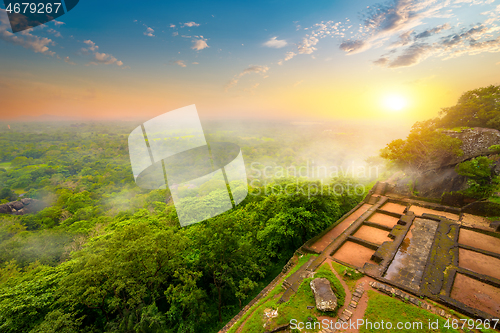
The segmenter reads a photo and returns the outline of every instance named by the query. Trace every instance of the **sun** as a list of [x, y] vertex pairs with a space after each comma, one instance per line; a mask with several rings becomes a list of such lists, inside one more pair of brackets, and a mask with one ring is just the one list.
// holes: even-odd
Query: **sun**
[[400, 111], [404, 109], [407, 105], [407, 100], [403, 97], [399, 95], [390, 95], [385, 97], [384, 102], [384, 106], [389, 109], [393, 111]]

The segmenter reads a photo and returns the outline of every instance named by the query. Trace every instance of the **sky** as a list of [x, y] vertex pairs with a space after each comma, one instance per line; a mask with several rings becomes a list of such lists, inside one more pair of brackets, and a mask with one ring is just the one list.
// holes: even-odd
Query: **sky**
[[441, 108], [453, 105], [464, 91], [500, 83], [500, 0], [399, 0], [387, 2], [367, 1], [210, 1], [106, 1], [82, 0], [73, 10], [53, 21], [26, 31], [12, 34], [4, 5], [0, 5], [0, 120], [39, 119], [44, 115], [89, 119], [147, 119], [195, 103], [201, 118], [209, 119], [361, 120], [414, 122], [437, 116]]

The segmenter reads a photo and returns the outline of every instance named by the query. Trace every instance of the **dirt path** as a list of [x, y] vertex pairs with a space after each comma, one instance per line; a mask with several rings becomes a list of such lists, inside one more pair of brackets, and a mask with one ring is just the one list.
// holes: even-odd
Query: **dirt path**
[[[361, 285], [365, 291], [360, 299], [356, 308], [351, 318], [351, 321], [355, 321], [363, 318], [368, 304], [368, 296], [367, 291], [372, 289], [369, 283], [375, 280], [367, 276], [365, 276], [360, 279], [356, 281], [356, 288]], [[332, 259], [326, 259], [326, 261], [337, 278], [340, 281], [346, 292], [346, 295], [344, 304], [338, 311], [339, 316], [350, 303], [352, 298], [352, 294], [349, 288], [343, 279], [335, 270], [332, 266]], [[336, 332], [349, 332], [356, 333], [360, 330], [347, 329], [349, 330], [339, 330]], [[330, 320], [332, 318], [324, 316], [317, 319], [321, 320], [326, 319]]]
[[[375, 280], [367, 276], [365, 276], [357, 281], [356, 287], [362, 285], [363, 289], [365, 290], [351, 318], [351, 322], [355, 322], [359, 319], [363, 318], [368, 305], [368, 295], [367, 291], [373, 289], [368, 283]], [[341, 330], [338, 332], [352, 333], [356, 333], [360, 331], [357, 329], [348, 329], [346, 330]]]

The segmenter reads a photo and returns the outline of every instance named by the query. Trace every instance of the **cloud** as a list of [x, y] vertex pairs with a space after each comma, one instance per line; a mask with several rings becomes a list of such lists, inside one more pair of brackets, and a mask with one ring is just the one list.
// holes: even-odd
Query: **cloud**
[[277, 37], [272, 37], [272, 38], [267, 41], [268, 42], [263, 43], [263, 47], [264, 46], [272, 48], [280, 48], [285, 47], [288, 43], [284, 40], [278, 40]]
[[183, 60], [176, 60], [178, 61], [174, 61], [174, 63], [181, 67], [186, 67], [186, 65]]
[[117, 58], [110, 54], [105, 53], [101, 53], [97, 51], [100, 48], [93, 41], [89, 40], [85, 40], [83, 43], [87, 44], [89, 48], [83, 48], [82, 51], [86, 52], [90, 51], [92, 52], [94, 57], [92, 62], [88, 63], [91, 65], [97, 65], [102, 64], [106, 65], [115, 64], [118, 66], [122, 66], [123, 62], [117, 59]]
[[420, 0], [398, 0], [387, 4], [377, 4], [370, 7], [365, 18], [364, 25], [377, 34], [393, 33], [405, 30], [422, 24], [422, 20], [426, 18], [443, 16], [439, 11], [447, 5], [450, 1]]
[[299, 55], [300, 54], [309, 54], [313, 53], [316, 49], [314, 46], [318, 43], [319, 39], [313, 36], [308, 36], [303, 38], [301, 43], [299, 43], [298, 48]]
[[386, 66], [389, 61], [389, 58], [385, 57], [380, 57], [382, 58], [377, 59], [379, 60], [373, 61], [373, 64], [379, 66], [383, 67]]
[[95, 51], [99, 48], [95, 43], [90, 40], [86, 40], [82, 43], [88, 44], [86, 45], [89, 45], [89, 48], [87, 48], [91, 51]]
[[[499, 29], [496, 27], [489, 28], [481, 25], [466, 29], [459, 33], [455, 33], [442, 37], [431, 43], [416, 43], [405, 49], [391, 61], [388, 57], [383, 57], [373, 63], [377, 65], [392, 68], [406, 67], [416, 65], [431, 56], [440, 57], [445, 60], [465, 55], [474, 55], [486, 52], [500, 52], [500, 36], [494, 37], [494, 35]], [[436, 31], [447, 30], [445, 26], [441, 26], [436, 29], [428, 29]], [[417, 39], [417, 41], [424, 38], [430, 38], [432, 35]]]
[[354, 40], [350, 41], [346, 41], [340, 44], [340, 49], [344, 51], [349, 54], [352, 54], [360, 52], [366, 49], [369, 46], [364, 41], [360, 40]]
[[200, 63], [196, 62], [192, 62], [193, 65], [198, 65]]
[[296, 53], [292, 52], [287, 52], [284, 59], [278, 61], [278, 65], [282, 65], [284, 61], [286, 61], [291, 60], [295, 55], [296, 57]]
[[48, 45], [54, 45], [54, 43], [51, 39], [47, 38], [42, 38], [34, 35], [30, 33], [31, 29], [23, 31], [16, 35], [7, 30], [10, 26], [10, 25], [6, 11], [4, 9], [0, 9], [0, 39], [12, 44], [19, 45], [23, 46], [24, 48], [29, 49], [36, 53], [40, 53], [53, 56], [57, 53], [50, 51]]
[[391, 47], [397, 47], [404, 46], [412, 42], [412, 38], [411, 36], [414, 30], [408, 30], [400, 35], [398, 41], [397, 41], [392, 44], [391, 43]]
[[124, 65], [122, 61], [118, 61], [115, 57], [110, 54], [95, 52], [94, 57], [95, 61], [98, 63], [109, 65], [110, 64], [115, 64], [116, 62], [116, 65], [120, 66]]
[[452, 47], [457, 46], [461, 44], [466, 40], [470, 40], [472, 43], [475, 42], [475, 38], [480, 38], [484, 33], [488, 32], [488, 28], [484, 26], [478, 26], [470, 29], [460, 34], [452, 34], [443, 38], [441, 44], [446, 47]]
[[179, 33], [178, 32], [174, 32], [173, 31], [172, 36], [174, 36], [174, 37], [179, 35]]
[[265, 74], [269, 69], [269, 67], [267, 66], [254, 65], [247, 68], [237, 75], [226, 84], [225, 89], [226, 93], [231, 87], [236, 86], [239, 81], [239, 79], [245, 75], [252, 73], [263, 74]]
[[154, 33], [154, 29], [150, 28], [152, 27], [147, 27], [146, 32], [145, 30], [144, 35], [151, 37], [155, 37]]
[[431, 29], [426, 30], [423, 32], [415, 36], [415, 39], [420, 39], [429, 37], [442, 31], [450, 29], [452, 27], [447, 23], [444, 24]]
[[429, 56], [433, 49], [430, 45], [424, 44], [415, 44], [405, 50], [403, 54], [399, 56], [388, 64], [387, 67], [392, 68], [405, 67], [412, 66], [417, 64]]
[[59, 32], [54, 29], [48, 29], [47, 32], [52, 34], [56, 37], [61, 37], [63, 36], [59, 33], [61, 32]]
[[206, 42], [206, 39], [202, 39], [204, 38], [200, 39], [193, 40], [193, 46], [190, 48], [199, 51], [201, 50], [209, 47]]
[[170, 24], [169, 28], [170, 26], [170, 28], [174, 28], [177, 26], [174, 24]]
[[181, 25], [183, 26], [180, 27], [197, 27], [201, 25], [194, 22], [187, 22]]
[[[448, 17], [452, 14], [444, 11], [451, 0], [435, 1], [437, 0], [396, 0], [391, 2], [369, 6], [363, 15], [363, 24], [356, 35], [341, 44], [340, 48], [348, 54], [358, 53], [369, 49], [375, 46], [380, 46], [393, 36], [398, 36], [399, 40], [395, 42], [391, 43], [389, 47], [395, 47], [404, 46], [412, 42], [411, 35], [417, 26], [423, 25], [423, 19]], [[447, 27], [442, 26], [429, 33], [436, 33]]]
[[[390, 68], [397, 68], [417, 65], [431, 56], [445, 59], [466, 55], [472, 55], [487, 52], [500, 52], [499, 38], [500, 28], [497, 24], [500, 18], [500, 6], [489, 0], [396, 0], [389, 2], [368, 6], [363, 14], [363, 22], [357, 32], [350, 31], [350, 38], [341, 42], [340, 47], [347, 55], [362, 52], [375, 47], [381, 48], [385, 46], [390, 52], [380, 56], [372, 63], [379, 66]], [[490, 6], [480, 14], [486, 18], [483, 23], [465, 28], [465, 22], [461, 12], [458, 16], [455, 12], [471, 5]], [[439, 22], [438, 19], [450, 21], [451, 17], [456, 18], [457, 23]], [[332, 31], [331, 26], [327, 21], [324, 25]], [[419, 28], [424, 25], [428, 26], [424, 29]]]
[[63, 25], [66, 23], [59, 21], [55, 20], [51, 21], [57, 26]]
[[239, 77], [249, 73], [266, 73], [269, 69], [270, 68], [266, 66], [254, 65], [256, 66], [251, 66], [247, 68], [242, 72], [239, 75]]
[[64, 61], [69, 64], [74, 65], [76, 65], [76, 63], [72, 62], [69, 57], [70, 56], [68, 56], [64, 58]]

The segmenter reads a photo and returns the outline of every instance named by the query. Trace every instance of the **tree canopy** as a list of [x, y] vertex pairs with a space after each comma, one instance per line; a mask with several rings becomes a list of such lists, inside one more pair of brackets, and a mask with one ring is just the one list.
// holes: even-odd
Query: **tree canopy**
[[406, 140], [400, 139], [395, 140], [388, 144], [381, 152], [380, 156], [393, 162], [399, 167], [413, 174], [428, 170], [437, 167], [442, 160], [448, 157], [459, 156], [463, 154], [460, 148], [461, 144], [461, 140], [447, 135], [436, 129], [434, 121], [430, 120], [423, 122], [418, 122], [412, 127], [411, 131]]
[[500, 85], [489, 85], [491, 86], [476, 89], [465, 92], [459, 99], [456, 105], [449, 107], [443, 108], [440, 114], [441, 117], [437, 123], [439, 127], [449, 128], [460, 127], [482, 127], [500, 130]]

